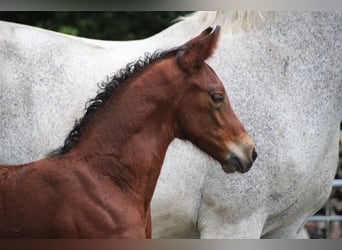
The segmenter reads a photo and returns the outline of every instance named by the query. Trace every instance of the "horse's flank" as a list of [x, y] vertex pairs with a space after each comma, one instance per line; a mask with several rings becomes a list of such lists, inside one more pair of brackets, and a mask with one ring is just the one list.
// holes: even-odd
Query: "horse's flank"
[[[251, 132], [263, 156], [259, 158], [253, 171], [255, 175], [245, 178], [234, 175], [221, 178], [209, 167], [211, 163], [193, 149], [189, 149], [180, 142], [176, 147], [170, 147], [152, 203], [153, 221], [155, 237], [173, 238], [195, 236], [205, 238], [240, 238], [281, 237], [290, 238], [299, 237], [299, 230], [307, 218], [324, 204], [329, 195], [337, 159], [337, 136], [342, 113], [341, 96], [341, 69], [339, 61], [341, 57], [341, 12], [286, 12], [274, 13], [270, 12], [265, 15], [264, 25], [246, 32], [238, 25], [233, 35], [222, 36], [217, 54], [222, 56], [213, 58], [210, 62], [221, 76], [227, 89], [234, 92], [232, 101]], [[170, 28], [190, 32], [199, 28], [202, 24], [201, 15], [205, 23], [220, 22], [221, 13], [197, 13]], [[204, 174], [195, 181], [193, 177], [188, 178], [184, 166]], [[172, 201], [179, 200], [182, 187], [186, 187], [187, 192], [193, 194], [182, 193], [183, 202], [173, 205]], [[228, 28], [233, 23], [222, 18], [222, 27]], [[174, 178], [176, 184], [172, 185], [165, 180], [166, 176]], [[233, 12], [227, 12], [228, 17]], [[188, 213], [192, 208], [194, 213]], [[247, 20], [245, 13], [243, 20]], [[197, 156], [200, 160], [194, 161]], [[194, 199], [193, 193], [197, 194]]]

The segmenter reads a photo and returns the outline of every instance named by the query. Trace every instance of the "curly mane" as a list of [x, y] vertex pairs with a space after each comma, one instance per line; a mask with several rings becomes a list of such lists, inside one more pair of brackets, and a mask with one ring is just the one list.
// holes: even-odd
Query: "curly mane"
[[92, 117], [94, 113], [100, 109], [103, 105], [113, 94], [117, 88], [123, 84], [134, 75], [142, 71], [149, 65], [163, 58], [176, 54], [181, 48], [180, 47], [164, 51], [157, 51], [152, 54], [145, 53], [144, 57], [137, 60], [133, 62], [129, 63], [123, 68], [119, 70], [112, 77], [108, 77], [106, 82], [102, 82], [98, 83], [99, 89], [95, 98], [91, 99], [86, 103], [83, 117], [75, 121], [74, 127], [69, 133], [64, 142], [64, 145], [48, 154], [50, 156], [55, 155], [59, 155], [67, 153], [71, 150], [81, 136], [82, 128], [86, 127], [89, 121]]

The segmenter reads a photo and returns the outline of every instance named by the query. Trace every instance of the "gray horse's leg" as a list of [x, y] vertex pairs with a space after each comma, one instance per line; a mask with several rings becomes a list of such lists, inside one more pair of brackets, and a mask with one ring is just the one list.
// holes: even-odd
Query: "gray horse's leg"
[[308, 233], [307, 232], [303, 227], [304, 221], [306, 220], [298, 218], [298, 220], [285, 226], [278, 229], [272, 231], [263, 235], [262, 238], [267, 239], [308, 239], [309, 237]]
[[[200, 216], [198, 223], [198, 228], [200, 232], [200, 238], [203, 239], [260, 239], [261, 235], [266, 216], [261, 213], [257, 212], [247, 217], [241, 218], [235, 218], [231, 221], [227, 221], [224, 215], [218, 213], [214, 213], [208, 209]], [[231, 218], [228, 219], [231, 220]]]

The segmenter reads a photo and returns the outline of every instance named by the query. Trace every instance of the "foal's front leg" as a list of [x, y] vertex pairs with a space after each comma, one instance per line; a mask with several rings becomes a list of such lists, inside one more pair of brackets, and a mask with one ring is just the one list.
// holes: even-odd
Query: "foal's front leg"
[[149, 207], [146, 214], [146, 222], [145, 227], [146, 239], [151, 239], [152, 237], [152, 231], [151, 214], [151, 206], [149, 206]]

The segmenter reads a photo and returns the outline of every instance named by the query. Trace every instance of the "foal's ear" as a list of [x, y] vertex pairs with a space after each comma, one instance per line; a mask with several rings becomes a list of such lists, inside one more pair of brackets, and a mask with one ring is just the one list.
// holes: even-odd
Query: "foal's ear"
[[186, 43], [182, 46], [176, 57], [176, 61], [180, 68], [187, 73], [191, 74], [204, 63], [205, 60], [212, 55], [217, 45], [219, 37], [220, 30], [220, 26], [216, 26], [214, 30], [210, 27], [205, 30], [199, 35]]

